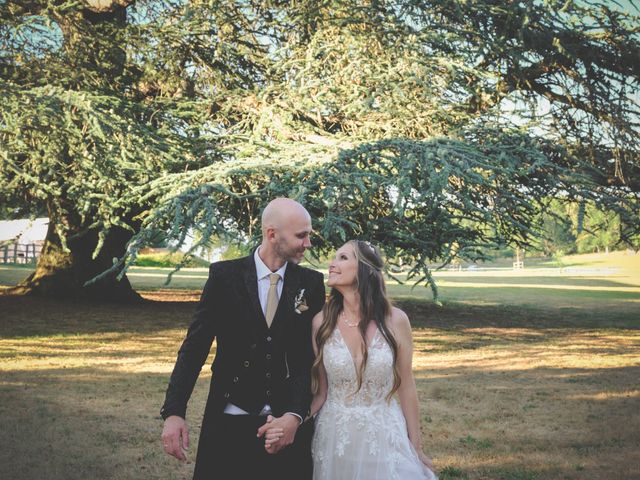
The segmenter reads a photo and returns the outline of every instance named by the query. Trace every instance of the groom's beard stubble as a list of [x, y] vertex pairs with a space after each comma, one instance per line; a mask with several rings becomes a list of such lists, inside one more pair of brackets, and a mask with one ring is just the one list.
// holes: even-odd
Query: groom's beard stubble
[[306, 249], [303, 247], [301, 248], [296, 246], [294, 247], [289, 247], [284, 239], [281, 239], [276, 245], [276, 251], [279, 257], [283, 259], [288, 262], [295, 264], [299, 264], [304, 257], [304, 253]]

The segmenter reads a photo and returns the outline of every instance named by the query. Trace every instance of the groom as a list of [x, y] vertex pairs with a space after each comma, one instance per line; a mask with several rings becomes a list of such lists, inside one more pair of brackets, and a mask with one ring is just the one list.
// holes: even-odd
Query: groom
[[[322, 274], [298, 265], [310, 243], [311, 217], [303, 206], [288, 198], [278, 198], [269, 203], [262, 213], [262, 243], [252, 254], [244, 258], [212, 264], [194, 319], [180, 348], [161, 412], [165, 421], [162, 437], [165, 452], [181, 460], [187, 459], [183, 450], [188, 448], [188, 430], [185, 417], [187, 403], [214, 339], [217, 344], [210, 388], [200, 436], [193, 480], [260, 479], [311, 479], [312, 462], [310, 452], [312, 425], [304, 421], [310, 405], [310, 369], [313, 357], [311, 338], [311, 319], [323, 306], [325, 295]], [[268, 420], [282, 431], [276, 444], [265, 449], [265, 439], [258, 436], [258, 430]]]

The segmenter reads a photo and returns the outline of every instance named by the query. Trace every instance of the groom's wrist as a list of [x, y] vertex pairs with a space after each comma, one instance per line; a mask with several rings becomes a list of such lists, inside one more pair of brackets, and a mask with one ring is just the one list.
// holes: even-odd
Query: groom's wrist
[[303, 423], [303, 419], [299, 414], [292, 412], [285, 412], [285, 415], [290, 415], [295, 417], [298, 421], [298, 426], [302, 424]]
[[160, 414], [163, 420], [166, 420], [168, 417], [173, 416], [178, 416], [184, 419], [186, 419], [186, 409], [174, 408], [170, 408], [162, 407], [161, 411], [160, 409]]

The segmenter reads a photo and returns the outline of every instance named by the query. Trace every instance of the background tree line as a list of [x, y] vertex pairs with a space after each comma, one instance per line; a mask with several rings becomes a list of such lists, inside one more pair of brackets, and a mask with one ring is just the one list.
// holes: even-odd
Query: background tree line
[[640, 242], [637, 236], [629, 242], [624, 242], [622, 233], [624, 229], [623, 221], [620, 216], [613, 211], [609, 211], [599, 208], [592, 202], [564, 202], [552, 199], [549, 203], [549, 210], [542, 214], [541, 233], [537, 241], [533, 243], [533, 249], [547, 256], [581, 253], [597, 253], [624, 248], [630, 248], [637, 252], [640, 247]]
[[[559, 257], [565, 255], [588, 253], [603, 253], [626, 248], [637, 252], [640, 247], [640, 242], [637, 237], [628, 242], [623, 241], [621, 217], [613, 211], [603, 211], [593, 203], [569, 202], [552, 199], [547, 202], [547, 210], [540, 214], [539, 231], [526, 250], [526, 256]], [[251, 242], [238, 242], [226, 243], [217, 237], [209, 240], [210, 247], [203, 252], [195, 252], [197, 256], [206, 256], [215, 252], [221, 260], [236, 258], [251, 252]], [[505, 246], [485, 251], [485, 259], [507, 258], [512, 259], [516, 254], [515, 249]], [[174, 266], [181, 264], [183, 257], [178, 255], [169, 258], [166, 254], [156, 254], [153, 259], [153, 265]], [[165, 235], [159, 235], [155, 242], [151, 241], [149, 245], [170, 251], [173, 245]], [[137, 260], [136, 265], [151, 265], [148, 254], [143, 261]], [[204, 266], [196, 259], [185, 266]]]

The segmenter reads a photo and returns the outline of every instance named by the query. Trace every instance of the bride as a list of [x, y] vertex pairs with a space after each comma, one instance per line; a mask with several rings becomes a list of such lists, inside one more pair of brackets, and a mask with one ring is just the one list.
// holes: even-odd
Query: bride
[[332, 289], [325, 308], [313, 320], [313, 334], [316, 357], [312, 372], [314, 398], [311, 407], [311, 414], [317, 413], [312, 449], [314, 465], [314, 480], [436, 479], [431, 462], [422, 449], [417, 392], [412, 372], [412, 336], [408, 316], [389, 302], [382, 273], [383, 263], [378, 250], [369, 243], [362, 241], [349, 241], [338, 250], [329, 268], [328, 284]]

